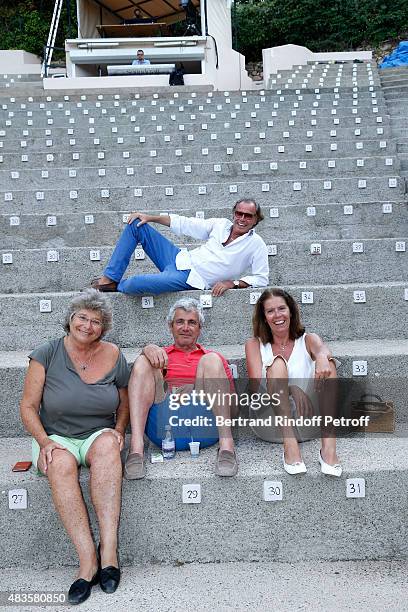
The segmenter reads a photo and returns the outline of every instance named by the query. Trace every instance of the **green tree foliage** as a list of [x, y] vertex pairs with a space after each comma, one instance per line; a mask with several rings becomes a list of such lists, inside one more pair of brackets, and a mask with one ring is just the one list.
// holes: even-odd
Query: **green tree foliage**
[[[388, 38], [393, 38], [408, 29], [408, 0], [235, 0], [233, 11], [234, 47], [245, 55], [248, 61], [261, 59], [262, 49], [289, 43], [303, 45], [314, 51], [327, 51], [350, 50], [363, 45], [374, 46]], [[0, 0], [0, 48], [5, 49], [23, 49], [41, 56], [46, 43], [54, 6], [54, 0]], [[63, 47], [68, 34], [67, 4], [62, 11], [56, 46]], [[70, 0], [71, 28], [71, 36], [76, 37], [76, 0]], [[56, 56], [63, 56], [62, 52]]]
[[385, 39], [394, 37], [408, 29], [408, 0], [403, 0], [235, 0], [234, 17], [234, 24], [236, 47], [249, 60], [261, 59], [262, 49], [285, 44], [296, 44], [305, 46], [314, 51], [332, 51], [351, 50], [364, 45], [375, 46]]
[[[21, 49], [42, 56], [43, 49], [46, 44], [54, 7], [54, 0], [0, 0], [0, 48], [5, 49]], [[64, 47], [64, 41], [68, 36], [68, 23], [67, 6], [64, 2], [60, 20], [60, 25], [55, 45], [59, 47]], [[70, 0], [71, 26], [71, 36], [76, 37], [76, 0]], [[65, 56], [62, 51], [55, 56]]]

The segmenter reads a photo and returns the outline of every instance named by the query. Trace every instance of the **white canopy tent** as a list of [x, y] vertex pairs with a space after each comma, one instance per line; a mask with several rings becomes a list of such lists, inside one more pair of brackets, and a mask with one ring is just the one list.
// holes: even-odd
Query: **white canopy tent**
[[[170, 25], [185, 19], [185, 12], [182, 7], [180, 0], [77, 0], [78, 34], [78, 38], [96, 38], [100, 36], [96, 27], [97, 25], [118, 24], [131, 20], [135, 17], [134, 13], [135, 9], [139, 9], [141, 18], [159, 21]], [[196, 9], [200, 9], [200, 0], [191, 0]], [[202, 0], [202, 7], [206, 4], [205, 0]]]
[[[150, 18], [170, 25], [185, 19], [185, 12], [181, 7], [181, 0], [77, 0], [78, 38], [84, 39], [101, 38], [97, 25], [120, 24], [133, 18], [135, 9], [140, 9], [142, 18]], [[214, 37], [218, 44], [226, 44], [232, 48], [231, 12], [232, 0], [191, 0], [197, 11], [200, 11], [202, 35], [209, 35]]]
[[[107, 65], [122, 65], [128, 69], [138, 48], [142, 48], [152, 65], [182, 63], [185, 70], [184, 80], [186, 85], [211, 85], [216, 89], [251, 89], [255, 86], [246, 73], [244, 57], [232, 49], [231, 10], [232, 0], [190, 0], [190, 14], [194, 16], [195, 28], [188, 28], [189, 22], [186, 0], [77, 0], [78, 28], [78, 38], [66, 40], [67, 74], [69, 79], [81, 79], [81, 87], [127, 87], [161, 85], [168, 85], [168, 74], [147, 74], [151, 68], [146, 68], [146, 74], [108, 77]], [[181, 36], [171, 27], [178, 22], [185, 22], [186, 30]], [[68, 87], [61, 78], [58, 83], [58, 88]], [[158, 34], [158, 28], [164, 28], [165, 35]], [[98, 77], [97, 83], [91, 82], [90, 77]]]

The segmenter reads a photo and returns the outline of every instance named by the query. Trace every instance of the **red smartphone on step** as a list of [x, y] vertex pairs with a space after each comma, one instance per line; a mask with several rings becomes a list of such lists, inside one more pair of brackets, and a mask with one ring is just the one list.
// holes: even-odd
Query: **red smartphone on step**
[[23, 472], [29, 470], [32, 464], [32, 462], [30, 461], [19, 461], [13, 466], [12, 471], [15, 472]]

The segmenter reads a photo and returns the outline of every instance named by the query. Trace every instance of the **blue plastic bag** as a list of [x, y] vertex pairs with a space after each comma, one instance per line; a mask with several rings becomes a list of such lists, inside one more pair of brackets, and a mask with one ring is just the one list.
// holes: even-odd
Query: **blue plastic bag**
[[394, 67], [408, 65], [408, 41], [402, 41], [398, 46], [392, 53], [385, 57], [379, 66], [381, 69]]

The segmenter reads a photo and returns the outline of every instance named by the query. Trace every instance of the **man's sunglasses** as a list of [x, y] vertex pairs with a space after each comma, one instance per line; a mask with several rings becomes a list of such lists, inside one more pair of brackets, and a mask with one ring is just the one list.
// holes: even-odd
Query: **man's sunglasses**
[[234, 213], [235, 216], [239, 218], [243, 218], [249, 220], [254, 218], [255, 214], [253, 213], [248, 213], [243, 211], [239, 211], [235, 210]]

